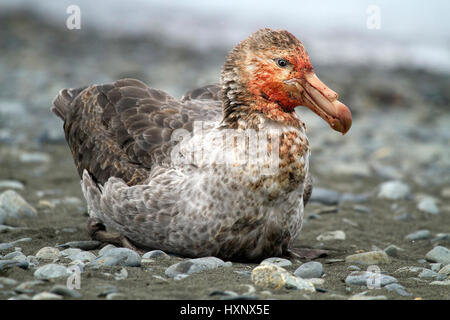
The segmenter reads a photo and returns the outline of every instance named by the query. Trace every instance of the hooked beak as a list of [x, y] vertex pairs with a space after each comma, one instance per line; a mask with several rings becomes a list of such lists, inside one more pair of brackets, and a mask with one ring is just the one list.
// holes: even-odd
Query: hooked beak
[[284, 81], [286, 84], [291, 85], [292, 90], [291, 93], [295, 96], [302, 96], [300, 98], [304, 105], [325, 120], [329, 124], [331, 128], [344, 134], [350, 129], [352, 122], [352, 118], [350, 110], [338, 100], [338, 94], [329, 88], [318, 78], [314, 72], [310, 72], [300, 79], [297, 78]]

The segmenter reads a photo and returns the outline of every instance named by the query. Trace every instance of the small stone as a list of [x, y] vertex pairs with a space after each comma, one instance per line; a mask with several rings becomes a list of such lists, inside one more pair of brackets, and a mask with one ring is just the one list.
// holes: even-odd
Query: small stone
[[12, 286], [17, 285], [18, 281], [17, 281], [13, 279], [4, 277], [0, 277], [0, 284], [7, 286]]
[[357, 266], [355, 265], [351, 265], [347, 267], [347, 270], [352, 271], [358, 271], [362, 270]]
[[412, 296], [412, 294], [406, 291], [406, 289], [401, 285], [397, 283], [393, 283], [386, 285], [384, 288], [388, 290], [389, 291], [394, 291], [400, 295], [403, 296]]
[[444, 198], [450, 198], [450, 187], [447, 187], [441, 190], [441, 196]]
[[320, 286], [324, 284], [325, 280], [326, 279], [318, 278], [310, 278], [307, 280], [315, 286]]
[[383, 287], [389, 284], [398, 282], [398, 280], [394, 277], [378, 273], [366, 271], [355, 271], [349, 274], [345, 280], [345, 284], [352, 285], [367, 286], [367, 287], [371, 286], [375, 288], [378, 287]]
[[123, 280], [127, 278], [128, 276], [128, 270], [127, 272], [126, 268], [122, 268], [119, 273], [115, 273], [114, 276], [115, 280]]
[[204, 257], [202, 258], [190, 259], [174, 264], [167, 268], [165, 272], [166, 276], [173, 278], [174, 277], [179, 274], [188, 274], [188, 275], [204, 271], [209, 270], [215, 269], [219, 267], [223, 267], [225, 263], [224, 261], [218, 258], [214, 257]]
[[0, 250], [5, 250], [9, 249], [13, 247], [18, 243], [23, 242], [27, 242], [32, 241], [32, 238], [23, 238], [11, 242], [5, 243], [0, 243]]
[[50, 291], [50, 293], [56, 294], [64, 297], [77, 298], [81, 298], [82, 296], [80, 293], [75, 290], [67, 288], [66, 286], [60, 285], [55, 285]]
[[114, 286], [111, 286], [108, 285], [104, 286], [99, 286], [100, 290], [101, 288], [102, 290], [98, 295], [98, 297], [105, 297], [110, 294], [114, 293], [118, 293], [118, 288]]
[[15, 251], [5, 255], [2, 259], [5, 260], [11, 260], [22, 261], [26, 261], [26, 257], [22, 252], [18, 251]]
[[421, 267], [401, 267], [394, 272], [394, 274], [405, 274], [409, 276], [419, 276], [417, 275], [425, 269]]
[[362, 292], [364, 293], [360, 293], [352, 296], [347, 300], [387, 300], [387, 297], [383, 295], [375, 296], [368, 296], [367, 297], [366, 292]]
[[160, 250], [153, 250], [146, 253], [141, 257], [144, 259], [162, 259], [169, 258], [169, 254], [168, 256], [164, 251]]
[[345, 240], [346, 238], [344, 231], [340, 230], [335, 230], [337, 231], [332, 231], [326, 232], [320, 235], [316, 238], [318, 241], [322, 241], [341, 240]]
[[426, 254], [426, 258], [428, 261], [442, 263], [446, 265], [450, 264], [450, 250], [445, 247], [441, 246], [436, 246], [430, 251]]
[[446, 279], [448, 280], [438, 281], [434, 281], [429, 284], [433, 285], [450, 285], [450, 279]]
[[32, 300], [61, 300], [64, 298], [61, 296], [53, 293], [47, 292], [42, 292], [38, 294], [34, 296], [33, 296]]
[[8, 217], [15, 218], [33, 217], [37, 216], [37, 210], [33, 207], [14, 190], [8, 190], [0, 194], [0, 224], [3, 224]]
[[292, 262], [286, 259], [277, 257], [272, 257], [264, 260], [260, 263], [261, 265], [270, 264], [276, 265], [280, 267], [284, 267], [292, 265]]
[[357, 194], [347, 193], [343, 193], [340, 198], [340, 202], [342, 203], [346, 202], [357, 203], [366, 202], [369, 198], [370, 197], [366, 194]]
[[101, 249], [100, 250], [98, 254], [100, 256], [104, 255], [106, 252], [112, 249], [118, 248], [117, 247], [111, 244], [108, 244]]
[[442, 264], [440, 263], [431, 263], [430, 266], [432, 271], [437, 272], [439, 272], [442, 266]]
[[294, 275], [301, 278], [306, 279], [315, 278], [319, 278], [322, 276], [323, 272], [323, 267], [321, 263], [313, 261], [314, 262], [308, 262], [303, 264], [298, 268], [295, 270]]
[[41, 285], [45, 283], [44, 281], [40, 280], [35, 280], [33, 281], [27, 281], [22, 283], [15, 288], [14, 291], [20, 294], [30, 294], [34, 293], [34, 291], [33, 287], [37, 285]]
[[0, 233], [5, 233], [10, 231], [13, 230], [18, 229], [10, 226], [2, 225], [0, 223]]
[[350, 255], [345, 258], [346, 263], [359, 263], [368, 265], [377, 264], [387, 264], [391, 263], [391, 260], [387, 254], [383, 251], [370, 251], [372, 252], [367, 252]]
[[315, 292], [315, 288], [313, 284], [308, 281], [292, 275], [284, 269], [275, 265], [260, 265], [252, 270], [251, 279], [255, 285], [264, 288], [273, 289], [277, 290], [283, 288], [292, 289], [303, 290], [311, 292]]
[[77, 248], [70, 248], [60, 251], [61, 256], [66, 257], [73, 255], [77, 253], [82, 252], [82, 250]]
[[80, 251], [82, 252], [78, 252], [68, 255], [67, 258], [72, 260], [73, 261], [77, 260], [83, 263], [88, 262], [90, 262], [96, 259], [96, 257], [93, 253], [86, 251]]
[[175, 279], [173, 280], [179, 281], [184, 279], [188, 277], [190, 275], [186, 274], [178, 274], [172, 278]]
[[48, 264], [39, 268], [34, 272], [34, 276], [39, 279], [50, 279], [69, 276], [70, 274], [66, 267], [62, 265], [56, 264]]
[[0, 180], [0, 188], [4, 189], [8, 189], [23, 190], [24, 188], [24, 187], [23, 183], [13, 180]]
[[340, 193], [336, 191], [328, 189], [320, 188], [316, 187], [318, 188], [313, 188], [313, 190], [309, 201], [321, 203], [327, 205], [335, 205], [339, 203], [340, 197]]
[[404, 237], [406, 238], [404, 239], [413, 241], [414, 240], [424, 240], [429, 239], [431, 238], [431, 234], [429, 230], [418, 230], [418, 231], [411, 233]]
[[29, 265], [27, 261], [8, 260], [0, 260], [0, 271], [8, 269], [15, 267], [18, 267], [24, 269], [28, 269]]
[[57, 245], [57, 247], [66, 248], [77, 248], [83, 250], [94, 250], [98, 248], [102, 243], [99, 241], [91, 240], [88, 240], [84, 241], [75, 241], [64, 243], [66, 244]]
[[450, 264], [447, 265], [443, 267], [443, 268], [439, 270], [439, 274], [443, 274], [447, 276], [450, 275]]
[[450, 242], [450, 233], [438, 233], [435, 238], [432, 239], [431, 242]]
[[438, 274], [438, 273], [431, 270], [427, 269], [424, 268], [420, 274], [418, 276], [419, 278], [424, 279], [435, 279]]
[[139, 267], [141, 264], [141, 259], [140, 255], [136, 252], [130, 249], [126, 248], [114, 248], [105, 252], [105, 253], [86, 265], [86, 267], [93, 268], [98, 268], [104, 266], [108, 267], [111, 266], [120, 266]]
[[394, 245], [390, 245], [384, 249], [384, 252], [389, 256], [394, 257], [398, 257], [398, 255], [400, 251], [404, 251], [404, 249], [402, 249]]
[[410, 195], [410, 187], [406, 184], [402, 182], [394, 180], [395, 181], [390, 181], [382, 183], [379, 190], [378, 197], [393, 200], [407, 199]]
[[419, 201], [419, 202], [417, 206], [418, 209], [423, 212], [435, 215], [438, 215], [440, 212], [435, 200], [433, 198], [429, 197], [426, 197]]
[[61, 255], [60, 251], [56, 248], [50, 247], [43, 247], [36, 253], [35, 257], [42, 260], [54, 260], [52, 261], [59, 259]]
[[363, 213], [370, 213], [371, 211], [371, 209], [365, 206], [359, 205], [354, 205], [353, 208], [355, 211]]

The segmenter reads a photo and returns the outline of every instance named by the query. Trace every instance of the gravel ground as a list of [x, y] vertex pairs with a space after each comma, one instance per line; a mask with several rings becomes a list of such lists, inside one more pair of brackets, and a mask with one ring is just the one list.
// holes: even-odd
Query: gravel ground
[[[450, 78], [448, 74], [437, 74], [415, 69], [354, 68], [347, 66], [316, 66], [317, 73], [353, 111], [353, 127], [345, 137], [337, 135], [318, 117], [302, 109], [298, 111], [307, 124], [312, 153], [310, 166], [315, 187], [311, 201], [306, 208], [306, 222], [295, 245], [327, 250], [328, 254], [311, 262], [276, 258], [258, 265], [229, 262], [213, 258], [191, 260], [154, 251], [141, 256], [126, 250], [108, 247], [103, 249], [89, 239], [86, 230], [86, 205], [80, 190], [79, 180], [59, 122], [49, 111], [51, 100], [61, 88], [109, 81], [123, 77], [135, 77], [178, 96], [191, 87], [217, 81], [227, 47], [210, 52], [199, 52], [191, 48], [165, 44], [163, 39], [153, 36], [145, 38], [106, 38], [92, 30], [73, 35], [53, 26], [26, 12], [0, 16], [0, 37], [4, 42], [0, 64], [0, 94], [0, 299], [337, 299], [450, 299], [450, 167], [449, 132]], [[80, 274], [79, 289], [69, 290], [67, 284], [79, 270]]]

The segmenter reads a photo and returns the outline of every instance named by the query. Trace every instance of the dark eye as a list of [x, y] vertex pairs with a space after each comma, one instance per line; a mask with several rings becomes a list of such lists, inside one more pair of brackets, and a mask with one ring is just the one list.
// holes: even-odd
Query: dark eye
[[277, 65], [281, 67], [285, 67], [287, 65], [287, 61], [285, 59], [279, 58], [280, 59], [276, 59], [276, 61]]

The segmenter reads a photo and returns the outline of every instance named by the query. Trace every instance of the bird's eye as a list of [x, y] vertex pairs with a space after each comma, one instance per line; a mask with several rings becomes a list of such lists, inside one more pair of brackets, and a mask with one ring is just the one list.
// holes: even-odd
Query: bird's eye
[[283, 59], [279, 58], [281, 59], [276, 59], [276, 61], [277, 65], [281, 67], [285, 67], [287, 65], [287, 61], [284, 59]]

